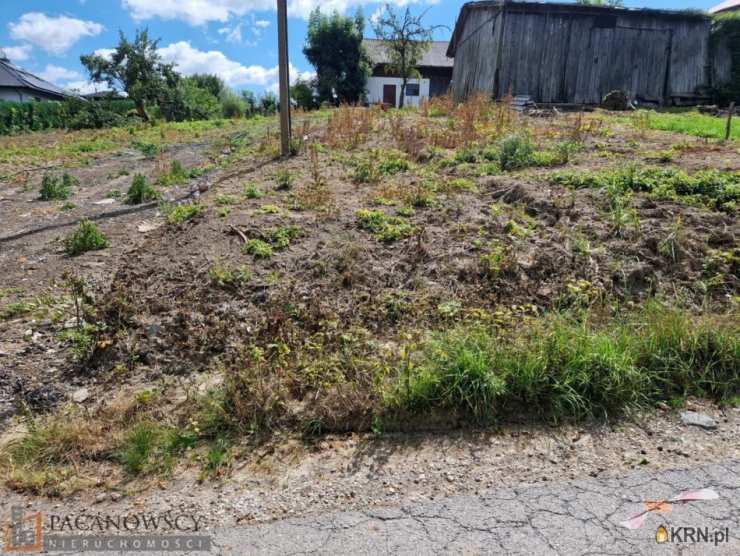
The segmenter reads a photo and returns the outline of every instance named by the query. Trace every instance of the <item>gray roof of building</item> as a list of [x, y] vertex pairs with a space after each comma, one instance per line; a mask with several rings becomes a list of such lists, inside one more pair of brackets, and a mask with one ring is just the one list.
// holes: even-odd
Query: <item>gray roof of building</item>
[[727, 0], [713, 7], [709, 11], [709, 13], [719, 13], [727, 11], [737, 10], [740, 11], [740, 0]]
[[49, 94], [65, 97], [75, 96], [75, 95], [14, 65], [6, 59], [0, 59], [0, 87], [26, 88]]
[[[448, 42], [444, 41], [433, 41], [430, 47], [424, 55], [418, 65], [421, 67], [429, 67], [452, 68], [454, 64], [454, 59], [447, 57], [446, 53], [448, 46]], [[363, 43], [371, 60], [375, 65], [386, 64], [389, 62], [389, 57], [382, 40], [374, 39], [364, 39]]]

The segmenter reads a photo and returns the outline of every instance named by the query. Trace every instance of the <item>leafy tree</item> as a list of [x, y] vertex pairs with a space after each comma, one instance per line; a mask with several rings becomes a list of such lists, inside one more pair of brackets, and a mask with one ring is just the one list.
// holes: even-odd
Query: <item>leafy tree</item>
[[357, 103], [363, 98], [368, 77], [370, 73], [370, 63], [362, 44], [365, 21], [359, 10], [354, 18], [340, 15], [336, 10], [331, 16], [323, 15], [318, 7], [310, 14], [307, 39], [303, 52], [317, 72], [316, 87], [320, 101], [347, 103]]
[[188, 77], [194, 81], [199, 88], [207, 90], [212, 95], [217, 98], [221, 98], [221, 95], [225, 93], [228, 89], [228, 88], [224, 82], [219, 76], [212, 74], [194, 74]]
[[262, 95], [259, 102], [261, 114], [265, 115], [274, 114], [278, 109], [278, 100], [275, 94], [269, 91]]
[[256, 113], [257, 107], [257, 100], [255, 95], [252, 91], [246, 90], [242, 90], [241, 95], [242, 99], [245, 104], [245, 109], [246, 115], [250, 116]]
[[159, 40], [150, 40], [147, 29], [137, 31], [133, 42], [128, 41], [121, 31], [119, 43], [111, 57], [107, 58], [96, 54], [83, 55], [80, 59], [88, 71], [92, 82], [107, 82], [110, 87], [124, 90], [135, 104], [138, 114], [146, 121], [150, 120], [146, 107], [146, 103], [157, 103], [166, 89], [176, 87], [180, 79], [179, 75], [173, 70], [173, 65], [163, 63], [157, 51]]
[[389, 4], [385, 4], [383, 13], [375, 22], [374, 29], [376, 36], [383, 41], [390, 61], [387, 65], [388, 71], [400, 77], [402, 81], [400, 100], [400, 107], [403, 107], [406, 88], [409, 79], [419, 77], [417, 65], [430, 47], [434, 31], [444, 26], [424, 27], [422, 20], [426, 13], [425, 11], [418, 15], [413, 15], [408, 7], [401, 17], [396, 12]]
[[316, 108], [316, 101], [314, 97], [314, 87], [312, 82], [307, 80], [299, 79], [295, 83], [291, 88], [291, 97], [295, 102], [298, 107], [307, 110]]

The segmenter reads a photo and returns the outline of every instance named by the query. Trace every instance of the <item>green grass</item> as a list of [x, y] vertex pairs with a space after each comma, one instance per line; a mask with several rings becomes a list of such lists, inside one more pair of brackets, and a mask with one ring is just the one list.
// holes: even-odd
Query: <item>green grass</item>
[[64, 244], [66, 253], [71, 256], [76, 256], [89, 251], [105, 249], [109, 246], [109, 240], [97, 227], [94, 223], [86, 219], [82, 219], [79, 224], [76, 230], [64, 240]]
[[134, 426], [129, 432], [120, 449], [118, 458], [125, 471], [130, 475], [134, 476], [155, 474], [168, 475], [176, 463], [176, 456], [182, 453], [186, 449], [195, 447], [198, 440], [196, 435], [189, 431], [182, 431], [150, 421], [142, 421]]
[[[695, 136], [703, 138], [720, 139], [725, 139], [726, 119], [699, 113], [693, 109], [673, 109], [669, 111], [649, 111], [649, 117], [640, 119], [641, 123], [651, 129], [666, 131]], [[740, 121], [735, 117], [731, 134], [731, 140], [740, 140]]]
[[157, 182], [164, 187], [168, 187], [185, 183], [192, 174], [186, 170], [180, 161], [175, 160], [171, 163], [170, 168], [167, 173], [161, 174], [158, 178]]
[[424, 345], [419, 363], [410, 365], [401, 371], [390, 405], [416, 412], [435, 408], [451, 410], [476, 421], [492, 421], [500, 418], [525, 416], [553, 421], [615, 416], [628, 409], [690, 396], [706, 397], [719, 400], [732, 400], [740, 391], [740, 324], [733, 318], [697, 318], [652, 302], [643, 311], [600, 326], [592, 325], [566, 314], [551, 315], [508, 333], [484, 325], [460, 326], [433, 335]]

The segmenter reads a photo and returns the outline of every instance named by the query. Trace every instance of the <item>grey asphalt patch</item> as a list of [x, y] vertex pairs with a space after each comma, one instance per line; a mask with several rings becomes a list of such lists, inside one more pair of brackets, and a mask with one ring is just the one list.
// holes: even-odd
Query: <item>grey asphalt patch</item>
[[[477, 496], [460, 496], [390, 508], [373, 509], [362, 512], [341, 512], [256, 525], [221, 529], [213, 532], [213, 555], [272, 555], [323, 554], [329, 555], [394, 554], [413, 555], [454, 554], [591, 555], [659, 554], [740, 555], [740, 461], [725, 464], [656, 473], [639, 471], [620, 478], [596, 479], [490, 490]], [[684, 490], [712, 488], [720, 495], [718, 500], [674, 504], [670, 513], [650, 513], [644, 527], [630, 531], [618, 524], [644, 508], [645, 501], [669, 499]], [[729, 530], [729, 539], [716, 545], [708, 542], [689, 542], [681, 537], [665, 544], [656, 544], [655, 533], [660, 524], [670, 530], [675, 527], [688, 527]]]

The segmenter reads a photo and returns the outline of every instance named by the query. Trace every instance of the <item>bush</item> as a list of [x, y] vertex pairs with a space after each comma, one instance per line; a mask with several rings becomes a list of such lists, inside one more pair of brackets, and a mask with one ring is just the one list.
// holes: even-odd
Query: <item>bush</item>
[[66, 253], [71, 256], [75, 256], [89, 251], [105, 249], [109, 246], [109, 240], [97, 227], [94, 223], [86, 219], [82, 219], [79, 224], [77, 229], [65, 239], [64, 244]]
[[62, 176], [57, 176], [50, 174], [45, 174], [42, 180], [42, 184], [40, 192], [40, 199], [45, 201], [54, 200], [65, 200], [69, 197], [71, 188], [79, 183], [77, 179], [65, 172]]
[[197, 81], [191, 78], [185, 78], [175, 87], [170, 89], [164, 94], [160, 104], [161, 116], [170, 121], [204, 120], [220, 117], [222, 111], [218, 98], [207, 89], [199, 87]]
[[125, 99], [115, 99], [87, 102], [78, 98], [70, 98], [62, 102], [51, 101], [39, 102], [20, 102], [0, 101], [0, 135], [33, 131], [64, 128], [75, 129], [98, 129], [108, 127], [125, 125], [129, 120], [128, 114], [133, 109], [134, 105], [132, 101]]
[[241, 118], [247, 115], [247, 107], [244, 101], [232, 91], [223, 91], [220, 97], [221, 108], [223, 116], [227, 118]]
[[143, 175], [137, 174], [133, 179], [132, 184], [128, 189], [126, 201], [127, 204], [136, 205], [149, 201], [155, 200], [159, 198], [159, 194], [153, 186], [149, 184]]
[[195, 203], [190, 204], [185, 204], [173, 206], [171, 205], [167, 205], [163, 207], [163, 211], [169, 224], [174, 225], [180, 224], [197, 216], [202, 213], [203, 209], [202, 205]]
[[500, 168], [505, 171], [519, 169], [532, 165], [534, 153], [534, 148], [530, 139], [521, 135], [512, 135], [505, 138], [500, 142], [498, 150], [498, 160]]

